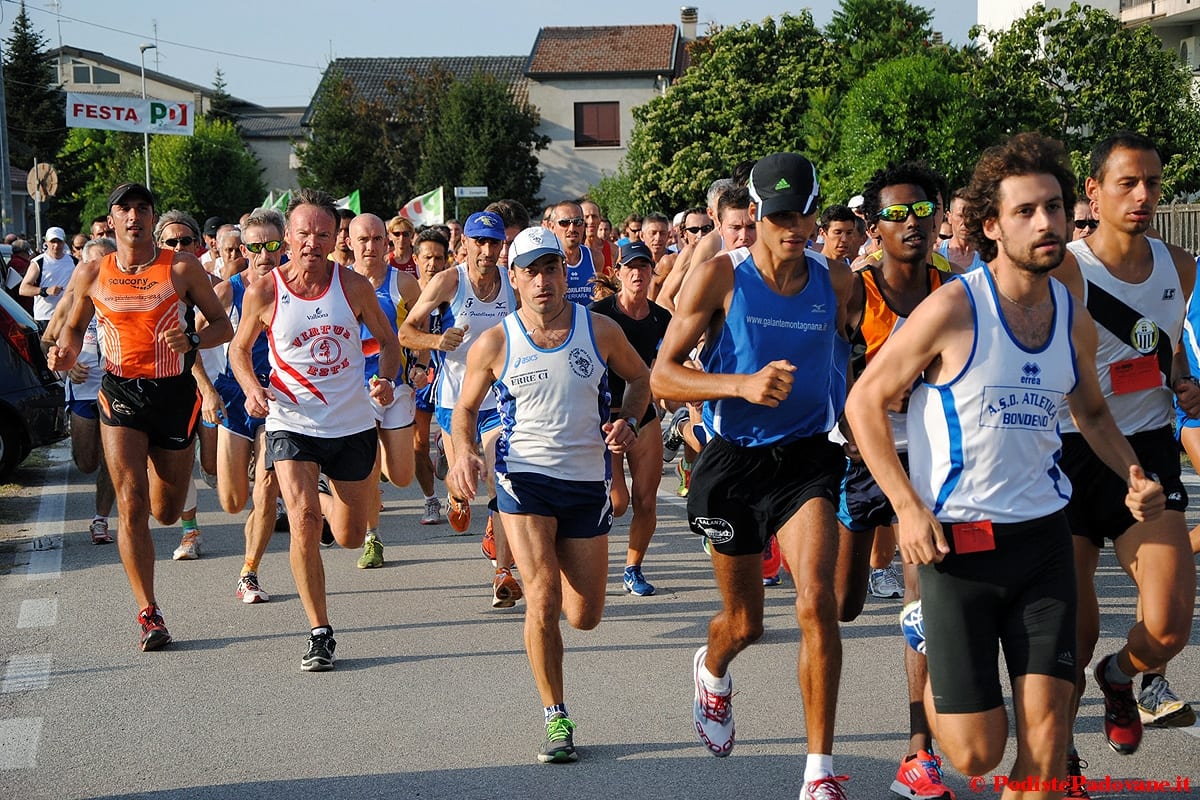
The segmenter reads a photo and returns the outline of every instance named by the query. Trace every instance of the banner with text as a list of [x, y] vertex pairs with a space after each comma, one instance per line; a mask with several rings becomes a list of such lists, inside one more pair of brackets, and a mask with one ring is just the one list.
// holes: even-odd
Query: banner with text
[[87, 128], [142, 133], [181, 135], [192, 136], [194, 123], [194, 104], [190, 102], [163, 101], [151, 98], [134, 98], [111, 95], [83, 94], [70, 92], [66, 96], [66, 121], [68, 127]]

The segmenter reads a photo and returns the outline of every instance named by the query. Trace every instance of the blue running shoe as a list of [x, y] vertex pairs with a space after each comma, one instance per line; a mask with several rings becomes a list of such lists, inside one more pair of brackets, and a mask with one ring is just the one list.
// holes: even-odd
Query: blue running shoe
[[640, 566], [627, 566], [624, 571], [623, 577], [623, 581], [626, 592], [636, 596], [652, 596], [655, 592], [655, 587], [647, 582], [643, 575]]
[[902, 611], [899, 618], [902, 631], [909, 646], [918, 653], [925, 654], [926, 650], [926, 643], [923, 622], [923, 614], [920, 600], [915, 600], [906, 605]]

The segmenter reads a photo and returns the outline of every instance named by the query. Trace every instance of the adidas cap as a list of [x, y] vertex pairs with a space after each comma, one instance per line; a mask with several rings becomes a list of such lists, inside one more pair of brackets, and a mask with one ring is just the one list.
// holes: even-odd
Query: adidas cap
[[756, 219], [761, 220], [764, 216], [781, 212], [797, 212], [807, 215], [815, 212], [819, 191], [819, 183], [815, 167], [806, 157], [794, 153], [778, 153], [764, 157], [756, 163], [751, 172], [748, 186], [752, 200], [756, 206]]

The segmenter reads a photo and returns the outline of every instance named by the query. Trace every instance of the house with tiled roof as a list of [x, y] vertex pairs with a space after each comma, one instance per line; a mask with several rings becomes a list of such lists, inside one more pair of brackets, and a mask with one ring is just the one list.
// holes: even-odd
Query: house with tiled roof
[[632, 110], [665, 90], [686, 68], [686, 41], [694, 36], [695, 22], [684, 17], [685, 30], [673, 24], [620, 26], [542, 27], [531, 51], [524, 75], [529, 79], [529, 101], [541, 114], [540, 132], [550, 138], [550, 146], [538, 155], [543, 170], [542, 195], [549, 203], [583, 194], [606, 173], [615, 173], [627, 149], [633, 126]]

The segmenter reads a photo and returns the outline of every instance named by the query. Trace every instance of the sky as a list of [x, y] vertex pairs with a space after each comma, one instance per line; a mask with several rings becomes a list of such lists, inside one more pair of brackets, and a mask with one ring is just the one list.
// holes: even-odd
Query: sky
[[[681, 0], [588, 0], [576, 3], [532, 0], [432, 2], [427, 0], [211, 0], [200, 2], [164, 0], [26, 0], [27, 13], [53, 49], [61, 44], [99, 52], [138, 65], [140, 44], [157, 42], [158, 49], [146, 51], [146, 68], [209, 87], [220, 67], [230, 95], [266, 106], [307, 106], [330, 57], [528, 55], [540, 27], [678, 23]], [[797, 11], [806, 6], [777, 0], [686, 2], [699, 8], [699, 33], [711, 22], [726, 26]], [[975, 3], [958, 0], [926, 0], [920, 4], [934, 12], [933, 29], [942, 32], [947, 42], [966, 43], [966, 32], [975, 20]], [[20, 6], [13, 0], [0, 0], [0, 29], [6, 39]], [[827, 25], [837, 4], [834, 0], [819, 0], [808, 5], [818, 26]]]

